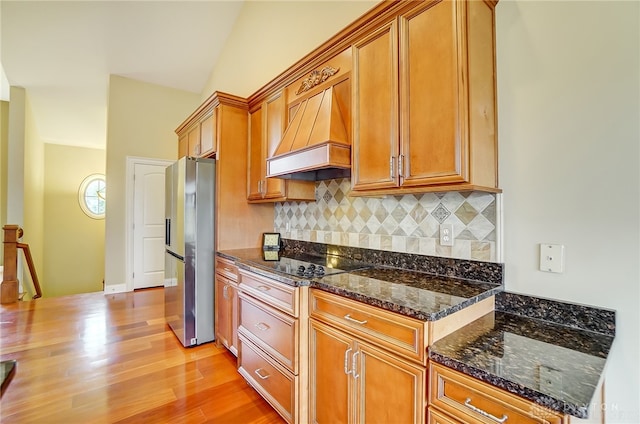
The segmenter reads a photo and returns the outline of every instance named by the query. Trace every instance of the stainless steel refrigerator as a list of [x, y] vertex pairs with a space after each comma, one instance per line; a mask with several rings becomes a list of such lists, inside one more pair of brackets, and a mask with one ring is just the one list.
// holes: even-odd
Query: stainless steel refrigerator
[[184, 157], [166, 168], [165, 177], [165, 210], [166, 214], [165, 227], [165, 277], [164, 281], [165, 303], [165, 320], [182, 344], [186, 347], [202, 344], [214, 340], [214, 234], [215, 160]]

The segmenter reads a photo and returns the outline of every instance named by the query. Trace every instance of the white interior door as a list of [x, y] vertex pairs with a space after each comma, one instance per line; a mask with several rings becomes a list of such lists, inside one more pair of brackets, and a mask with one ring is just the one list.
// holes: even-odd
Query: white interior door
[[134, 167], [133, 210], [133, 288], [137, 289], [160, 286], [164, 286], [164, 255], [165, 247], [164, 243], [165, 193], [165, 165], [146, 164], [136, 163]]

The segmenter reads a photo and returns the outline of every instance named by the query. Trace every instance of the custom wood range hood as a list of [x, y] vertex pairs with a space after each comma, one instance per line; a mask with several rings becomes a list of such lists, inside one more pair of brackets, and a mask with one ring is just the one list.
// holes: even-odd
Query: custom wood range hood
[[350, 176], [351, 160], [350, 125], [350, 81], [348, 73], [325, 84], [321, 83], [339, 70], [328, 67], [311, 73], [298, 90], [296, 96], [308, 90], [307, 94], [288, 106], [290, 117], [289, 123], [273, 156], [267, 159], [267, 177], [316, 181]]

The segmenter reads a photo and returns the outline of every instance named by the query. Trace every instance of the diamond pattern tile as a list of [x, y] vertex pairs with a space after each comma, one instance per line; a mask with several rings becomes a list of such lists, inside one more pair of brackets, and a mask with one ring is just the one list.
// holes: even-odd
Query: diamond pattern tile
[[[350, 179], [321, 181], [316, 184], [317, 202], [290, 202], [276, 203], [274, 209], [274, 227], [284, 234], [287, 222], [290, 226], [289, 237], [298, 239], [356, 247], [397, 251], [478, 260], [495, 260], [495, 248], [497, 215], [495, 194], [478, 192], [451, 192], [414, 194], [368, 198], [364, 197], [350, 197]], [[459, 242], [452, 248], [439, 246], [439, 228], [441, 223], [451, 223], [454, 227], [454, 235]]]
[[451, 213], [450, 212], [443, 204], [439, 204], [436, 208], [431, 214], [438, 222], [443, 223], [449, 217]]

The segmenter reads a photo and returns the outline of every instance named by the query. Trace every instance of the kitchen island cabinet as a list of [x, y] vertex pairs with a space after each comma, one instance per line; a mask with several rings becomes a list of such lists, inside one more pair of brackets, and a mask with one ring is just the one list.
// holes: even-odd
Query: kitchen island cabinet
[[427, 1], [392, 18], [353, 44], [353, 136], [352, 195], [400, 194], [426, 191], [481, 190], [497, 192], [497, 150], [495, 106], [495, 70], [494, 1]]

